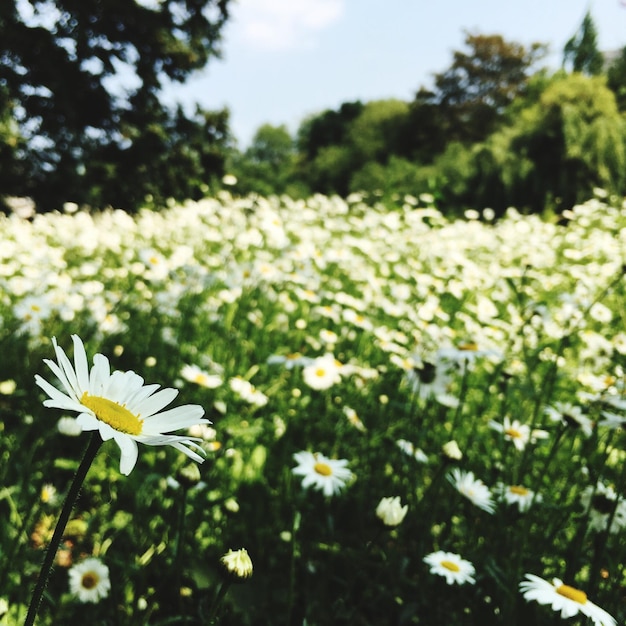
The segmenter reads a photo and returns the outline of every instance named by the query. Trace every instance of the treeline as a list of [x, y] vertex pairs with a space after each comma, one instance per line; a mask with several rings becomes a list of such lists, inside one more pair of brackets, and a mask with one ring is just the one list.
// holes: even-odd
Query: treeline
[[432, 89], [420, 88], [412, 101], [391, 100], [343, 103], [337, 110], [327, 110], [304, 121], [293, 138], [285, 126], [262, 125], [247, 150], [233, 153], [228, 167], [238, 180], [234, 190], [243, 193], [306, 195], [315, 192], [344, 195], [362, 191], [388, 196], [429, 192], [443, 209], [451, 213], [469, 207], [490, 207], [499, 215], [510, 205], [526, 211], [559, 211], [591, 196], [595, 187], [620, 196], [626, 195], [626, 50], [603, 56], [597, 48], [597, 31], [589, 13], [564, 50], [562, 69], [553, 73], [540, 66], [548, 48], [538, 43], [527, 48], [494, 35], [466, 34], [464, 50], [454, 52], [451, 67], [435, 75]]
[[527, 211], [560, 210], [588, 197], [596, 187], [621, 196], [626, 195], [626, 48], [611, 57], [598, 52], [596, 27], [589, 13], [564, 50], [562, 71], [550, 72], [542, 67], [547, 47], [538, 43], [525, 47], [496, 35], [466, 34], [463, 50], [454, 52], [450, 67], [434, 75], [432, 88], [419, 88], [412, 101], [347, 102], [304, 120], [293, 137], [285, 126], [262, 125], [248, 149], [239, 151], [229, 128], [229, 110], [209, 111], [198, 108], [191, 114], [164, 105], [160, 97], [166, 81], [182, 82], [220, 53], [221, 30], [229, 17], [229, 0], [181, 0], [170, 2], [99, 0], [44, 0], [34, 3], [4, 0], [0, 10], [0, 208], [14, 206], [27, 196], [38, 211], [60, 209], [66, 201], [97, 208], [113, 206], [130, 211], [208, 195], [235, 178], [234, 193], [283, 194], [302, 197], [315, 193], [346, 195], [357, 190], [385, 196], [431, 193], [440, 208], [450, 213], [468, 207], [492, 207], [498, 214], [511, 205]]

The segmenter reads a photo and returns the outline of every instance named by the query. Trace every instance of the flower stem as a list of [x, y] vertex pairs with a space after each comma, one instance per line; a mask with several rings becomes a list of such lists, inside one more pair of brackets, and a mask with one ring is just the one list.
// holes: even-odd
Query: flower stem
[[30, 603], [24, 626], [33, 626], [54, 560], [73, 507], [88, 471], [102, 443], [101, 435], [97, 431], [92, 434], [91, 440], [85, 452], [66, 497], [50, 543], [48, 547]]
[[231, 585], [231, 583], [227, 581], [223, 581], [220, 585], [213, 602], [208, 619], [207, 624], [212, 625], [216, 623], [217, 616], [218, 610], [225, 596]]

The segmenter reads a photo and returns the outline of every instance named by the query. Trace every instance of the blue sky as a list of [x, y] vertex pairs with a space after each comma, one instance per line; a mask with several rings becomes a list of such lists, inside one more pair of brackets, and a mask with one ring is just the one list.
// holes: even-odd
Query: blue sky
[[546, 62], [555, 68], [560, 65], [563, 46], [579, 27], [586, 11], [590, 10], [598, 29], [600, 50], [613, 50], [626, 46], [626, 0], [256, 0], [233, 0], [232, 16], [224, 31], [223, 58], [212, 62], [183, 86], [177, 85], [165, 92], [166, 99], [190, 105], [196, 102], [209, 109], [230, 108], [231, 128], [242, 148], [248, 144], [256, 129], [263, 123], [285, 124], [293, 133], [305, 117], [350, 101], [395, 98], [410, 100], [419, 87], [432, 85], [432, 74], [450, 67], [453, 50], [463, 49], [464, 31], [485, 34], [500, 34], [506, 39], [527, 45], [535, 41], [549, 44], [551, 53]]

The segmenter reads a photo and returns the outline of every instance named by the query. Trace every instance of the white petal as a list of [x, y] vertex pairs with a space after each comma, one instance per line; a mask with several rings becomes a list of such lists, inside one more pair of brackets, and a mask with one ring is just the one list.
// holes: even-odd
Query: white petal
[[134, 467], [138, 457], [138, 450], [137, 443], [130, 437], [122, 433], [116, 432], [114, 438], [119, 447], [121, 452], [120, 463], [120, 472], [125, 475], [128, 476]]
[[96, 396], [102, 396], [104, 390], [108, 383], [110, 376], [110, 365], [107, 357], [97, 352], [93, 359], [93, 366], [90, 373], [89, 388], [89, 394]]
[[83, 343], [79, 336], [74, 334], [72, 337], [74, 348], [74, 356], [75, 372], [79, 386], [82, 391], [89, 389], [89, 369], [87, 357]]
[[175, 399], [178, 394], [178, 390], [169, 388], [167, 388], [157, 392], [149, 398], [144, 399], [139, 403], [131, 402], [128, 407], [131, 412], [140, 414], [142, 418], [150, 417], [169, 404]]

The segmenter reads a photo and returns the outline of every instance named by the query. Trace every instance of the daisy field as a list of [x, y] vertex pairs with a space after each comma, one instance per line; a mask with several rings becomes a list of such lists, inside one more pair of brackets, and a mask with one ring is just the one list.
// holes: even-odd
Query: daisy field
[[24, 624], [42, 562], [91, 436], [98, 446], [61, 535], [36, 624], [108, 624], [359, 625], [552, 625], [556, 623], [613, 625], [626, 623], [626, 330], [625, 325], [626, 203], [601, 194], [553, 219], [510, 210], [496, 221], [488, 209], [446, 219], [428, 195], [399, 197], [384, 205], [374, 196], [291, 198], [220, 195], [133, 216], [119, 210], [55, 212], [24, 219], [0, 216], [0, 617], [0, 624]]

